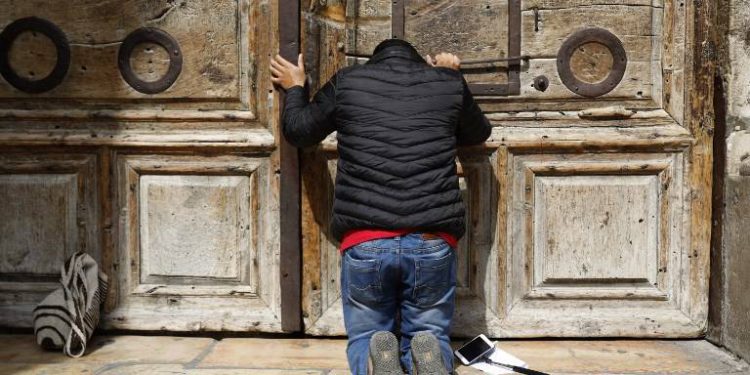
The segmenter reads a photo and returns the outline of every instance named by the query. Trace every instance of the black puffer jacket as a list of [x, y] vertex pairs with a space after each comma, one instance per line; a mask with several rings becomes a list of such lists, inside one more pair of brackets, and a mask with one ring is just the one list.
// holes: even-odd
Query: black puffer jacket
[[331, 232], [339, 241], [347, 231], [354, 229], [406, 229], [447, 232], [460, 239], [465, 231], [465, 210], [461, 197], [455, 163], [456, 146], [482, 143], [490, 135], [490, 124], [475, 102], [461, 73], [451, 69], [430, 67], [410, 44], [402, 41], [390, 40], [378, 48], [367, 64], [341, 69], [310, 101], [304, 88], [296, 86], [288, 90], [283, 118], [283, 132], [290, 142], [299, 147], [315, 145], [333, 131], [337, 131], [339, 159], [336, 179]]

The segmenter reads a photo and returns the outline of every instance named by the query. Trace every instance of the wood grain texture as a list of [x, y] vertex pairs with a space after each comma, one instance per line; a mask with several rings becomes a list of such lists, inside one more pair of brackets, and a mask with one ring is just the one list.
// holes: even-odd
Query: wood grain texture
[[657, 175], [601, 176], [578, 175], [574, 176], [542, 176], [537, 177], [535, 185], [534, 239], [535, 283], [543, 285], [596, 283], [613, 284], [620, 282], [653, 282], [657, 267], [656, 260], [659, 222], [657, 218], [658, 208], [659, 179]]
[[[434, 54], [439, 51], [446, 50], [454, 51], [465, 59], [473, 59], [507, 57], [508, 31], [508, 0], [478, 1], [466, 1], [458, 3], [442, 1], [416, 0], [405, 3], [406, 20], [405, 24], [406, 28], [405, 38], [416, 45], [423, 54]], [[445, 26], [452, 27], [467, 27], [461, 32], [457, 32], [448, 39], [445, 35]], [[469, 24], [476, 26], [468, 29]], [[435, 25], [446, 25], [440, 28]]]
[[[241, 281], [249, 257], [255, 245], [250, 243], [252, 233], [250, 223], [246, 221], [251, 217], [249, 203], [256, 198], [257, 193], [253, 176], [180, 176], [149, 175], [140, 177], [140, 211], [141, 263], [140, 282], [155, 283], [163, 279], [168, 283], [195, 284], [214, 279], [228, 279], [225, 281]], [[252, 281], [252, 275], [245, 276]]]
[[689, 253], [684, 256], [683, 260], [688, 267], [686, 274], [691, 282], [683, 284], [684, 292], [691, 296], [691, 300], [682, 302], [681, 308], [705, 331], [707, 323], [709, 266], [711, 225], [711, 195], [713, 152], [713, 135], [714, 121], [713, 94], [715, 66], [715, 43], [714, 26], [717, 9], [716, 2], [695, 2], [686, 4], [688, 21], [686, 36], [687, 44], [691, 47], [685, 51], [690, 58], [686, 70], [686, 87], [701, 88], [687, 91], [685, 95], [686, 126], [695, 139], [694, 145], [688, 150], [687, 163], [686, 187], [690, 193], [688, 201], [688, 210], [690, 230], [687, 237]]
[[166, 149], [198, 147], [212, 147], [218, 150], [240, 149], [249, 152], [266, 153], [275, 149], [276, 143], [274, 135], [266, 129], [249, 126], [245, 126], [240, 122], [220, 122], [210, 123], [179, 120], [152, 120], [141, 122], [98, 121], [90, 117], [82, 121], [68, 122], [58, 120], [32, 121], [18, 118], [14, 120], [0, 121], [0, 144], [6, 146], [60, 146], [79, 147], [83, 146], [140, 147], [153, 147]]
[[[255, 28], [258, 2], [254, 0], [232, 1], [130, 1], [126, 2], [81, 0], [62, 3], [37, 0], [22, 2], [13, 1], [0, 4], [0, 27], [19, 18], [34, 16], [50, 20], [65, 32], [71, 47], [71, 64], [66, 78], [61, 85], [46, 94], [22, 94], [0, 79], [0, 98], [4, 103], [19, 98], [48, 105], [52, 103], [38, 98], [73, 99], [89, 103], [118, 102], [155, 101], [147, 104], [182, 102], [189, 96], [193, 109], [199, 101], [202, 108], [254, 110], [256, 98], [252, 84], [256, 74], [257, 33]], [[165, 92], [153, 95], [141, 94], [130, 87], [122, 78], [117, 65], [119, 47], [128, 34], [143, 26], [159, 28], [165, 31], [177, 40], [183, 52], [183, 69], [175, 84]], [[21, 73], [41, 78], [44, 69], [54, 59], [42, 42], [22, 41], [23, 45], [13, 49], [12, 59], [25, 66]], [[160, 77], [158, 73], [165, 65], [156, 49], [140, 44], [131, 58], [135, 70], [149, 80]], [[34, 49], [20, 50], [21, 46]]]
[[[72, 44], [74, 60], [65, 81], [56, 89], [41, 95], [24, 94], [10, 87], [4, 80], [0, 80], [0, 121], [8, 143], [43, 145], [51, 144], [133, 146], [159, 144], [159, 138], [165, 138], [165, 145], [174, 144], [168, 140], [176, 134], [182, 147], [193, 145], [251, 147], [258, 143], [268, 145], [268, 139], [256, 141], [253, 131], [243, 134], [235, 129], [265, 129], [273, 135], [272, 117], [276, 115], [273, 87], [269, 80], [268, 59], [272, 46], [278, 44], [273, 19], [274, 9], [265, 2], [252, 0], [211, 2], [132, 1], [124, 3], [81, 0], [63, 4], [48, 4], [42, 1], [1, 4], [7, 12], [0, 12], [0, 27], [18, 18], [32, 16], [46, 18], [63, 28]], [[127, 86], [117, 69], [117, 50], [123, 39], [132, 31], [143, 26], [162, 28], [182, 43], [184, 68], [176, 84], [164, 93], [153, 95], [140, 94]], [[13, 45], [24, 65], [33, 67], [32, 61], [43, 64], [47, 56], [42, 43], [22, 39]], [[47, 130], [26, 132], [30, 127], [23, 119], [47, 121]], [[175, 124], [166, 134], [157, 134], [153, 128], [163, 128], [164, 124]], [[85, 130], [80, 133], [74, 130], [79, 122]], [[262, 98], [263, 105], [257, 106], [258, 98]]]
[[683, 2], [672, 0], [664, 0], [664, 12], [661, 54], [662, 58], [662, 97], [659, 101], [664, 109], [680, 124], [684, 124], [685, 118], [685, 97], [688, 86], [685, 80], [686, 65], [689, 57], [686, 53], [690, 46], [687, 37], [687, 12]]
[[303, 303], [302, 308], [306, 332], [319, 335], [344, 335], [342, 308], [340, 297], [340, 266], [341, 258], [338, 252], [338, 243], [330, 233], [330, 223], [334, 181], [336, 172], [336, 154], [332, 153], [319, 152], [315, 153], [306, 153], [303, 162], [303, 234], [304, 271], [303, 276]]

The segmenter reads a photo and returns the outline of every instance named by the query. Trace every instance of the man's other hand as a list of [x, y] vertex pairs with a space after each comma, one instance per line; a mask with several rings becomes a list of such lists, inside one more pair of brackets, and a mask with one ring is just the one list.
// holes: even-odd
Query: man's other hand
[[277, 54], [271, 61], [271, 65], [270, 67], [272, 75], [271, 79], [273, 83], [279, 85], [285, 90], [287, 90], [294, 86], [304, 86], [306, 78], [304, 68], [303, 55], [299, 53], [298, 58], [297, 65], [293, 64]]
[[460, 59], [456, 55], [449, 53], [440, 53], [433, 58], [427, 54], [427, 61], [431, 66], [436, 67], [444, 67], [456, 70], [460, 70]]

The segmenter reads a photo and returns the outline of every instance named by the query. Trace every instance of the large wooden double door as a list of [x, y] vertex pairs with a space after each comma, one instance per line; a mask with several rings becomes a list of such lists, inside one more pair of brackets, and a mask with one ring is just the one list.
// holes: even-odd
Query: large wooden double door
[[339, 288], [340, 258], [328, 227], [336, 164], [335, 134], [314, 149], [298, 151], [285, 144], [277, 128], [281, 101], [268, 80], [268, 59], [280, 49], [288, 58], [302, 50], [315, 89], [340, 67], [365, 62], [378, 41], [393, 36], [410, 40], [422, 53], [455, 52], [464, 60], [463, 71], [495, 128], [488, 143], [461, 151], [457, 161], [467, 207], [467, 234], [459, 245], [459, 295], [454, 331], [459, 337], [482, 332], [498, 337], [549, 336], [632, 336], [686, 337], [702, 335], [706, 324], [710, 213], [712, 52], [708, 30], [712, 4], [666, 0], [581, 1], [507, 0], [301, 0], [181, 0], [108, 2], [81, 0], [66, 2], [36, 1], [0, 1], [0, 321], [2, 326], [30, 326], [30, 309], [55, 286], [57, 270], [65, 257], [80, 248], [98, 259], [113, 282], [103, 323], [108, 328], [187, 331], [302, 331], [315, 335], [344, 335]]

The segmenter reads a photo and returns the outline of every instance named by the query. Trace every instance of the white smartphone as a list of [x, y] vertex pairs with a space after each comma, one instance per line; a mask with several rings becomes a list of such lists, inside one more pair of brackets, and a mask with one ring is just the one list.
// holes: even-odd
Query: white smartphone
[[465, 365], [469, 365], [484, 357], [486, 355], [493, 350], [494, 344], [483, 334], [482, 333], [453, 352], [461, 361]]

